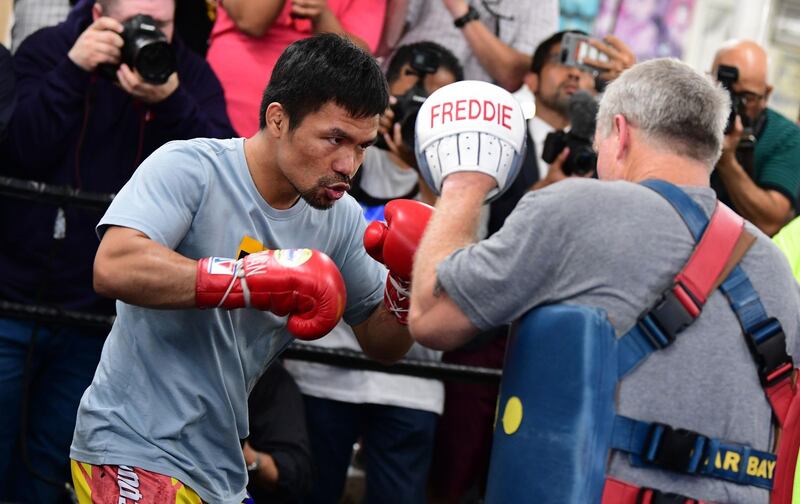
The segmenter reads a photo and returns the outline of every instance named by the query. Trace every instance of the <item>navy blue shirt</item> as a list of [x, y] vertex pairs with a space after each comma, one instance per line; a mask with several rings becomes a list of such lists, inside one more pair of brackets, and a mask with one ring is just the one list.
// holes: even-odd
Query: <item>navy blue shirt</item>
[[15, 103], [15, 78], [13, 68], [13, 61], [10, 52], [4, 46], [0, 45], [0, 141], [4, 138], [6, 128], [14, 109]]

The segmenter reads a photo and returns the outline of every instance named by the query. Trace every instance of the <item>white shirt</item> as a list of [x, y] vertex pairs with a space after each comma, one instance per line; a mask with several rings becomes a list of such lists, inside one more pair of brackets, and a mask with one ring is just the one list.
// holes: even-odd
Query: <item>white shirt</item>
[[528, 121], [528, 129], [535, 146], [537, 161], [539, 169], [539, 179], [544, 179], [548, 172], [550, 165], [542, 160], [542, 156], [545, 140], [548, 134], [556, 130], [556, 129], [537, 116], [535, 116]]

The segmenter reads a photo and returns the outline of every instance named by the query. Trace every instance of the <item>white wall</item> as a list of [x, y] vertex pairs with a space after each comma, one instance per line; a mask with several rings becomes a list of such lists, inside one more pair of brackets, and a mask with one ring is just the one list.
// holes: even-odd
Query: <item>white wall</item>
[[797, 120], [800, 106], [800, 46], [787, 45], [786, 40], [774, 39], [774, 27], [780, 25], [791, 29], [795, 24], [785, 17], [781, 8], [786, 4], [797, 5], [797, 12], [800, 13], [800, 0], [697, 0], [691, 26], [686, 35], [683, 59], [699, 71], [709, 71], [716, 49], [725, 41], [732, 38], [745, 38], [754, 40], [766, 48], [770, 57], [768, 81], [776, 87], [768, 104], [792, 120]]

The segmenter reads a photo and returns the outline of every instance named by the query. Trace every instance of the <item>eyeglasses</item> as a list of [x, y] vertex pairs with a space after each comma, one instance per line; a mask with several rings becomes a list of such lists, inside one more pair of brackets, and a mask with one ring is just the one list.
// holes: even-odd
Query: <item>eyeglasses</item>
[[755, 106], [767, 97], [764, 95], [746, 91], [744, 92], [735, 93], [736, 98], [746, 107]]
[[579, 67], [574, 67], [570, 65], [566, 65], [562, 60], [562, 56], [560, 52], [555, 53], [551, 53], [545, 58], [544, 65], [551, 64], [555, 66], [567, 68], [577, 68], [580, 73], [594, 77], [591, 73], [587, 72]]
[[553, 53], [548, 55], [545, 60], [545, 63], [556, 64], [561, 64], [561, 56], [560, 52], [556, 52], [558, 53]]

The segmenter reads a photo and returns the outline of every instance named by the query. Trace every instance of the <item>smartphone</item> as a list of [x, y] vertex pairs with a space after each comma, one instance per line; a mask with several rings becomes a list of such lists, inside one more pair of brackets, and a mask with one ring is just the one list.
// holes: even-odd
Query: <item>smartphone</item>
[[608, 56], [591, 45], [590, 42], [591, 38], [585, 35], [574, 33], [565, 33], [561, 43], [561, 62], [563, 65], [576, 67], [585, 72], [596, 75], [603, 70], [584, 63], [584, 59], [588, 58], [605, 62], [609, 60]]

